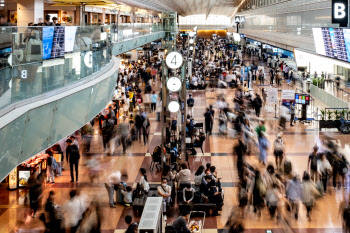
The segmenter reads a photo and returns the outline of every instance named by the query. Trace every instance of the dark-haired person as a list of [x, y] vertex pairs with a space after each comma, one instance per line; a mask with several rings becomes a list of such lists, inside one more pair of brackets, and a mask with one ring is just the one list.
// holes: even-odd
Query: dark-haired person
[[56, 25], [52, 22], [50, 22], [51, 16], [50, 15], [46, 15], [45, 18], [44, 26], [54, 26]]
[[187, 227], [187, 222], [189, 218], [189, 214], [190, 215], [188, 211], [183, 211], [182, 214], [182, 216], [180, 216], [174, 221], [172, 225], [175, 231], [175, 232], [180, 233], [191, 233], [191, 232], [188, 225]]
[[63, 205], [62, 211], [63, 211], [65, 217], [64, 220], [66, 224], [66, 227], [70, 228], [70, 233], [74, 233], [78, 230], [79, 224], [83, 217], [83, 215], [86, 209], [86, 205], [85, 205], [83, 200], [81, 200], [77, 194], [77, 190], [71, 190], [69, 194], [70, 195], [70, 199], [67, 203]]
[[125, 233], [135, 233], [137, 232], [138, 224], [136, 222], [132, 222], [132, 216], [128, 215], [125, 217], [125, 221], [127, 225], [128, 223], [128, 227]]
[[195, 185], [200, 186], [202, 182], [203, 178], [205, 175], [204, 170], [205, 170], [204, 166], [201, 165], [197, 170], [195, 174], [194, 180], [195, 184]]
[[47, 213], [46, 223], [47, 227], [50, 231], [51, 232], [60, 232], [61, 226], [62, 217], [61, 215], [60, 208], [59, 206], [55, 204], [55, 193], [54, 191], [50, 191], [49, 194], [49, 196], [45, 205], [45, 210]]
[[56, 26], [60, 26], [62, 25], [58, 23], [58, 18], [57, 17], [53, 17], [52, 20], [54, 25]]
[[74, 182], [74, 173], [73, 169], [75, 168], [76, 178], [76, 182], [78, 182], [78, 168], [80, 156], [79, 150], [77, 146], [72, 144], [72, 140], [70, 139], [69, 139], [66, 141], [68, 146], [67, 145], [66, 153], [67, 161], [69, 160], [70, 167], [71, 181], [69, 182]]
[[178, 174], [177, 177], [177, 179], [178, 185], [180, 189], [183, 189], [182, 184], [191, 183], [191, 171], [190, 171], [185, 163], [182, 163], [181, 165], [181, 169]]
[[140, 172], [141, 177], [139, 182], [137, 182], [141, 185], [142, 185], [143, 188], [146, 193], [148, 193], [149, 189], [149, 185], [147, 180], [146, 169], [144, 168], [140, 168], [139, 172]]
[[172, 187], [167, 184], [167, 180], [166, 178], [162, 178], [161, 185], [162, 186], [158, 186], [157, 189], [159, 196], [163, 197], [163, 214], [166, 221], [166, 205], [170, 203], [172, 201], [171, 198], [171, 192], [172, 192], [171, 188]]

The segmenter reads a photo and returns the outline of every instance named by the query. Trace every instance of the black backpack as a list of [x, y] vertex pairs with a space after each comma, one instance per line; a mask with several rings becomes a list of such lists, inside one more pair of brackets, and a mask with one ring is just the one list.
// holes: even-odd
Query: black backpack
[[76, 161], [80, 159], [80, 155], [78, 147], [75, 145], [71, 145], [71, 155], [70, 153], [71, 159], [72, 161]]
[[284, 174], [286, 174], [286, 175], [291, 173], [292, 169], [292, 165], [291, 162], [286, 160], [284, 163]]
[[194, 105], [194, 99], [189, 99], [188, 105], [189, 107], [193, 107]]
[[317, 158], [315, 155], [312, 160], [311, 158], [311, 161], [310, 166], [311, 170], [316, 171], [317, 171]]
[[347, 226], [349, 226], [350, 224], [350, 206], [347, 206], [344, 210], [343, 215], [343, 219]]

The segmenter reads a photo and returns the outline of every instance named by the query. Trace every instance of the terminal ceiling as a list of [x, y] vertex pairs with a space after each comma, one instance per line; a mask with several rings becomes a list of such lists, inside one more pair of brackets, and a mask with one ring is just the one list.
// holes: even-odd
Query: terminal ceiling
[[83, 3], [87, 5], [103, 6], [116, 7], [120, 4], [123, 4], [139, 8], [142, 8], [157, 11], [177, 11], [179, 15], [184, 16], [191, 15], [204, 14], [208, 16], [210, 14], [231, 16], [239, 2], [239, 0], [48, 0], [46, 1], [55, 5], [82, 5]]

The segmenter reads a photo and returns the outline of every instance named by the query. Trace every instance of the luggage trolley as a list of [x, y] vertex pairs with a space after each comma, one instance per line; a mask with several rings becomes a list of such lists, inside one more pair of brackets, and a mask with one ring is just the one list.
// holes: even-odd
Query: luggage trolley
[[[202, 211], [191, 211], [190, 214], [188, 221], [188, 227], [192, 221], [197, 221], [198, 225], [198, 228], [195, 227], [191, 227], [190, 231], [193, 233], [203, 233], [203, 228], [204, 228], [206, 212]], [[191, 216], [194, 214], [201, 214], [203, 215], [203, 219], [201, 220], [195, 220], [193, 218], [191, 222]], [[196, 223], [195, 225], [197, 225]]]

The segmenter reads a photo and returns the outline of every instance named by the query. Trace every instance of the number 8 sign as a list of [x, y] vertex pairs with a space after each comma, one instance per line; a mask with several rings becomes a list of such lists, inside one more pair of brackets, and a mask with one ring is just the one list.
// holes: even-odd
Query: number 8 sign
[[177, 69], [182, 66], [183, 62], [183, 58], [181, 54], [178, 52], [173, 52], [169, 53], [166, 57], [166, 63], [169, 68], [173, 69]]

